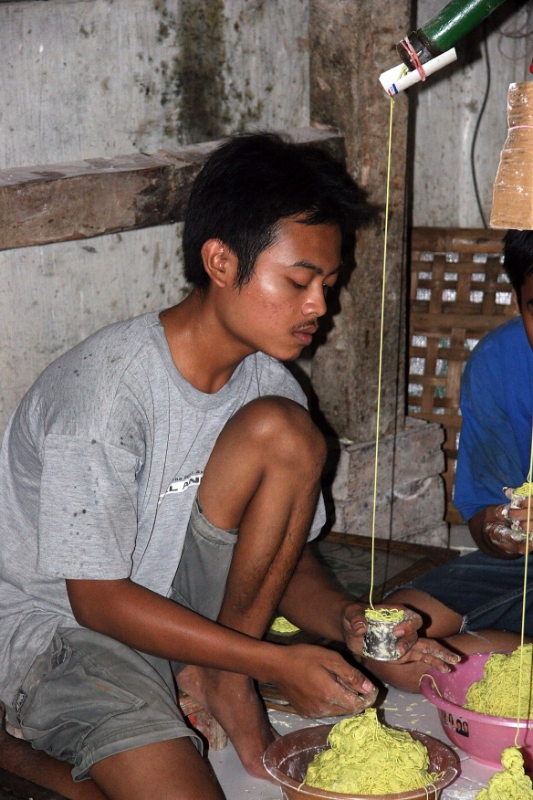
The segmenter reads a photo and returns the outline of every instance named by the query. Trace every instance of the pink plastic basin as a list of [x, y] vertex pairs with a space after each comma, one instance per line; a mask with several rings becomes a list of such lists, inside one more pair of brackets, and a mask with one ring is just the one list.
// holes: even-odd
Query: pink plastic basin
[[[428, 700], [438, 708], [440, 721], [445, 732], [452, 742], [471, 757], [484, 764], [501, 769], [501, 754], [502, 750], [515, 744], [517, 724], [516, 719], [488, 715], [468, 710], [462, 707], [466, 699], [466, 694], [471, 685], [483, 677], [483, 668], [491, 653], [466, 656], [450, 673], [444, 674], [432, 669], [421, 679], [421, 691]], [[521, 720], [519, 726], [519, 734], [517, 742], [523, 749], [525, 768], [529, 773], [533, 773], [533, 720]]]

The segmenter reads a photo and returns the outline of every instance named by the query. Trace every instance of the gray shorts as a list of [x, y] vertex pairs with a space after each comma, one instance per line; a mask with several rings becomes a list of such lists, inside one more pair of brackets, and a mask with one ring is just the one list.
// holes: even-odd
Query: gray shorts
[[[142, 654], [111, 638], [85, 628], [65, 627], [58, 629], [47, 650], [35, 660], [20, 688], [15, 708], [6, 708], [6, 718], [11, 727], [20, 729], [24, 738], [36, 749], [45, 751], [53, 757], [73, 764], [72, 776], [75, 781], [82, 781], [96, 762], [111, 755], [151, 743], [188, 736], [201, 751], [201, 738], [188, 727], [178, 706], [173, 675], [186, 665]], [[218, 529], [206, 520], [196, 499], [190, 518], [183, 553], [171, 590], [171, 599], [210, 619], [216, 619], [222, 603], [237, 532]]]

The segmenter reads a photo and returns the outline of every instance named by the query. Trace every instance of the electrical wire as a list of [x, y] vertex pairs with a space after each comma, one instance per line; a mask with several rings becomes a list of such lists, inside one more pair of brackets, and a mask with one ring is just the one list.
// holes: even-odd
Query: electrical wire
[[497, 31], [501, 37], [511, 39], [516, 39], [516, 40], [528, 38], [533, 35], [533, 28], [529, 28], [529, 18], [532, 11], [533, 3], [529, 0], [525, 5], [527, 16], [526, 21], [518, 28], [513, 29], [515, 30], [504, 29], [500, 26], [496, 28]]
[[486, 65], [486, 86], [484, 96], [476, 122], [472, 139], [470, 154], [470, 161], [472, 178], [475, 196], [479, 212], [484, 228], [487, 229], [488, 225], [483, 211], [476, 173], [475, 160], [475, 154], [476, 144], [481, 122], [485, 111], [490, 91], [491, 83], [491, 70], [489, 53], [487, 39], [488, 30], [484, 22], [483, 27], [483, 47]]

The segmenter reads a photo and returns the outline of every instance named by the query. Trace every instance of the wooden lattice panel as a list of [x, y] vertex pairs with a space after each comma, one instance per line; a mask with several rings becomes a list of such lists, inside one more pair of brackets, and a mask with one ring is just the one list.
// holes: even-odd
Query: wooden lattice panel
[[453, 491], [461, 418], [459, 407], [459, 394], [462, 372], [472, 349], [482, 336], [515, 314], [510, 286], [502, 264], [502, 231], [442, 228], [414, 228], [412, 236], [409, 341], [408, 414], [442, 424], [446, 432], [444, 447], [446, 458], [446, 471], [443, 475], [447, 494], [447, 521], [451, 523], [461, 522], [461, 517], [453, 505]]

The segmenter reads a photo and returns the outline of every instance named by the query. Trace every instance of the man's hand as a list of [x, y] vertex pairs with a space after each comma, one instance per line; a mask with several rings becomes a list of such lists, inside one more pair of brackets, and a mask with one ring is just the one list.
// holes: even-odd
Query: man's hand
[[[519, 508], [512, 508], [510, 503], [496, 506], [491, 506], [486, 509], [484, 521], [483, 530], [493, 546], [504, 555], [511, 557], [525, 554], [527, 545], [528, 517], [529, 519], [529, 533], [533, 532], [533, 499], [525, 496], [519, 501]], [[513, 490], [505, 487], [504, 492], [510, 501]], [[528, 551], [533, 552], [533, 545], [530, 535]], [[517, 525], [519, 530], [513, 529], [513, 522], [516, 529]]]
[[[394, 632], [398, 639], [398, 649], [402, 652], [402, 656], [393, 663], [400, 664], [417, 661], [421, 661], [441, 672], [450, 672], [449, 665], [457, 663], [461, 658], [435, 640], [418, 637], [417, 631], [422, 625], [422, 619], [419, 614], [399, 604], [379, 604], [376, 609], [396, 608], [404, 611], [406, 617], [395, 627]], [[352, 652], [361, 654], [363, 637], [367, 625], [364, 615], [364, 607], [359, 603], [353, 603], [345, 609], [343, 620], [344, 640]]]
[[378, 690], [363, 674], [349, 664], [337, 653], [318, 646], [301, 644], [283, 647], [281, 675], [273, 681], [281, 690], [299, 714], [306, 717], [334, 716], [359, 713], [372, 704], [376, 699]]

